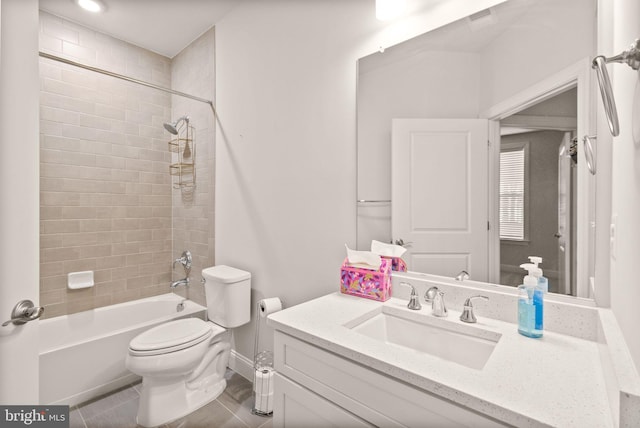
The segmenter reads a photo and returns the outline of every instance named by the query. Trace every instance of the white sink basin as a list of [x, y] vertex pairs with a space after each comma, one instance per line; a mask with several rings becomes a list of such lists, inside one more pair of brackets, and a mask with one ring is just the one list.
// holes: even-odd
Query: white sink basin
[[434, 356], [478, 370], [483, 368], [500, 338], [501, 334], [479, 328], [465, 325], [461, 322], [435, 317], [426, 313], [413, 313], [386, 306], [380, 311], [375, 311], [367, 317], [358, 319], [344, 325], [354, 331], [369, 337], [400, 348], [408, 348]]

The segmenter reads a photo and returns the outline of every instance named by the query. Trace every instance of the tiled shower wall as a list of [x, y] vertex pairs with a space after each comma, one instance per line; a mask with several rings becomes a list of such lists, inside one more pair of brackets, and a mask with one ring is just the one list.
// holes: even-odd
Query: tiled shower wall
[[[188, 293], [189, 298], [201, 304], [205, 304], [204, 288], [201, 283], [201, 269], [214, 265], [214, 244], [213, 239], [214, 223], [214, 158], [215, 126], [214, 115], [209, 105], [200, 102], [174, 95], [172, 99], [172, 116], [174, 120], [186, 114], [196, 129], [196, 186], [193, 194], [185, 193], [178, 189], [173, 189], [173, 258], [180, 257], [183, 250], [190, 250], [193, 257], [193, 264], [191, 274], [191, 283]], [[211, 28], [171, 60], [171, 80], [173, 89], [208, 99], [214, 100], [215, 63], [215, 31]], [[177, 266], [173, 274], [174, 280], [184, 277], [183, 269]]]
[[[167, 292], [171, 275], [172, 245], [172, 192], [169, 170], [170, 155], [167, 149], [168, 135], [161, 125], [171, 117], [171, 96], [163, 92], [46, 59], [40, 59], [41, 88], [41, 160], [41, 223], [40, 304], [46, 306], [45, 317], [52, 317]], [[171, 60], [41, 11], [40, 50], [167, 87], [171, 87]], [[67, 290], [67, 273], [86, 270], [95, 271], [95, 287], [81, 290]]]

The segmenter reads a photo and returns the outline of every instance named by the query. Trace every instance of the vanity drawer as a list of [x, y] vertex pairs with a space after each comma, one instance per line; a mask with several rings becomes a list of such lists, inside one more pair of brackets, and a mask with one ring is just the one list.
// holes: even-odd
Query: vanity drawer
[[449, 427], [502, 427], [507, 426], [484, 416], [401, 382], [361, 365], [283, 333], [276, 331], [275, 337], [274, 360], [277, 372], [376, 426], [389, 427], [422, 427], [426, 426]]
[[276, 373], [274, 381], [275, 396], [273, 418], [273, 426], [281, 428], [298, 428], [311, 425], [321, 427], [375, 428], [374, 426], [361, 419], [337, 405], [316, 394], [304, 387]]

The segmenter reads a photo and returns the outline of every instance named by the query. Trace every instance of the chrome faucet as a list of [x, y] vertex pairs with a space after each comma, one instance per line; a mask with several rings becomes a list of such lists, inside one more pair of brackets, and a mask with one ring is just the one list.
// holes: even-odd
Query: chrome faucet
[[189, 278], [187, 276], [186, 278], [175, 281], [171, 283], [170, 288], [173, 289], [181, 285], [183, 285], [186, 287], [188, 287], [190, 282]]
[[414, 286], [409, 283], [405, 282], [400, 282], [400, 286], [401, 285], [407, 286], [411, 288], [411, 292], [410, 299], [407, 305], [407, 308], [413, 310], [420, 310], [422, 307], [421, 303], [420, 305], [419, 297]]
[[171, 283], [170, 288], [173, 289], [181, 285], [188, 287], [190, 282], [189, 277], [192, 265], [192, 256], [189, 250], [184, 250], [180, 258], [175, 259], [172, 266], [174, 270], [178, 262], [182, 265], [185, 272], [185, 278], [175, 281]]
[[485, 300], [489, 300], [488, 296], [476, 295], [477, 296], [472, 296], [466, 299], [464, 303], [464, 308], [460, 318], [461, 321], [469, 323], [476, 323], [477, 319], [475, 316], [473, 309], [472, 300], [478, 298]]
[[433, 286], [434, 287], [429, 288], [425, 294], [425, 301], [428, 303], [432, 303], [432, 315], [439, 317], [447, 317], [448, 315], [444, 299], [444, 292], [440, 291], [437, 287]]
[[189, 250], [184, 250], [180, 258], [175, 259], [173, 263], [172, 268], [175, 269], [176, 265], [176, 263], [180, 263], [182, 265], [186, 275], [188, 277], [189, 274], [191, 270], [192, 264], [192, 255]]

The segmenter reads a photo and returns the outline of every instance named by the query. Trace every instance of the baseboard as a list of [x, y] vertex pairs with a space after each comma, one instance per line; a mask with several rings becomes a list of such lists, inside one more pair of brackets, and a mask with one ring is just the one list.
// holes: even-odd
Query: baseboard
[[230, 354], [228, 367], [251, 382], [253, 382], [254, 373], [253, 366], [253, 361], [232, 349]]

